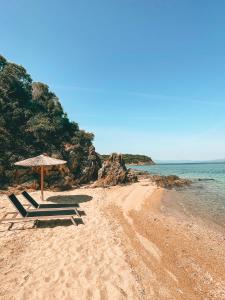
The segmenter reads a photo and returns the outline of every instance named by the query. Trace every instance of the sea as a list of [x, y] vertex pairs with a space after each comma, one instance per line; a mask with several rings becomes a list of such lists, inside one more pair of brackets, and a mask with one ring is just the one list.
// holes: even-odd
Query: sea
[[133, 169], [146, 171], [151, 174], [164, 175], [176, 175], [182, 178], [187, 178], [193, 180], [191, 186], [177, 189], [178, 197], [176, 197], [181, 204], [188, 213], [211, 221], [225, 228], [225, 163], [180, 163], [174, 164], [159, 164], [147, 166], [132, 166]]

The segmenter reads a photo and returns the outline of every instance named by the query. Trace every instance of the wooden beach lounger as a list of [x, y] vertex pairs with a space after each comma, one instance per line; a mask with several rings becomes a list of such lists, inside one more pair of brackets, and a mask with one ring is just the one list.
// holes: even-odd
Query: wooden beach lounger
[[[12, 225], [17, 222], [21, 222], [34, 221], [36, 222], [40, 220], [64, 219], [70, 219], [74, 225], [77, 225], [74, 219], [74, 218], [77, 213], [74, 209], [66, 210], [39, 210], [41, 209], [26, 210], [14, 194], [11, 194], [8, 198], [15, 207], [18, 212], [15, 212], [6, 213], [2, 219], [0, 219], [0, 223], [11, 223]], [[17, 218], [18, 213], [23, 217], [21, 218]], [[12, 218], [7, 218], [7, 216], [11, 214], [12, 216], [13, 214]]]
[[52, 204], [41, 204], [37, 203], [34, 199], [28, 192], [24, 191], [23, 190], [22, 194], [26, 199], [34, 208], [39, 209], [62, 209], [67, 208], [65, 209], [72, 208], [76, 210], [75, 208], [79, 207], [79, 204], [66, 203]]

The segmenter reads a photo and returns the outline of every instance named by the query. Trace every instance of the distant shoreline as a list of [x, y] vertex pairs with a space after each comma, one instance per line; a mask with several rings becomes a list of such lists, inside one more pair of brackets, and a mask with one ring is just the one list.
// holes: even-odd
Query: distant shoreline
[[[155, 164], [151, 157], [145, 155], [137, 154], [127, 154], [123, 153], [122, 155], [121, 153], [123, 160], [124, 160], [126, 165], [151, 165]], [[108, 154], [101, 154], [100, 157], [101, 155], [102, 162], [110, 158]]]
[[127, 166], [147, 166], [162, 165], [185, 165], [183, 164], [188, 165], [204, 164], [225, 164], [225, 160], [224, 162], [182, 162], [178, 163], [180, 162], [174, 163], [176, 162], [172, 163], [174, 162], [168, 163], [157, 163], [157, 162], [154, 164], [142, 163], [144, 164], [127, 164]]
[[125, 165], [130, 166], [147, 166], [156, 165], [156, 163], [152, 164], [154, 163], [147, 163], [142, 162], [138, 163], [130, 163]]

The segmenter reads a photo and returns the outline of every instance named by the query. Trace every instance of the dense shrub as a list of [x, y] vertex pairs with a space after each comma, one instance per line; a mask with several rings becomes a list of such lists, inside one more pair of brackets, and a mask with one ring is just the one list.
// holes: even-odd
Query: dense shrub
[[89, 151], [94, 135], [79, 129], [78, 123], [70, 122], [59, 101], [56, 95], [50, 91], [48, 85], [38, 82], [33, 82], [30, 76], [23, 67], [7, 61], [4, 57], [0, 55], [0, 187], [14, 182], [14, 174], [15, 170], [14, 163], [19, 160], [24, 159], [44, 153], [61, 158], [68, 159], [68, 152], [65, 151], [66, 146], [75, 148], [74, 155], [76, 160], [76, 164], [69, 165], [70, 171], [74, 177], [78, 177], [82, 175], [82, 168], [84, 168], [84, 161], [88, 160]]

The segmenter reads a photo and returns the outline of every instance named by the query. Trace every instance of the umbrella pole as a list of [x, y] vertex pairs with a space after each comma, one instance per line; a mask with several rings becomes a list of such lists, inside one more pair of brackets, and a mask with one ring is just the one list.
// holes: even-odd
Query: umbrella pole
[[44, 201], [43, 184], [44, 186], [43, 181], [44, 183], [44, 166], [41, 166], [41, 200]]

